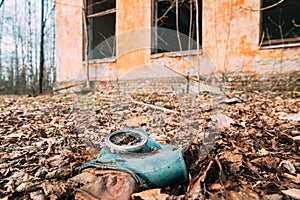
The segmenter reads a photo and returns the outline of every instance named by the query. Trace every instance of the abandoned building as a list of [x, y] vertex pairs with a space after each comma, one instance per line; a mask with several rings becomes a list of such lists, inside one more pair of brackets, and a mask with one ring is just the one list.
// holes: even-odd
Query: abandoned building
[[124, 77], [153, 77], [168, 76], [168, 69], [184, 74], [196, 75], [205, 75], [213, 72], [254, 74], [267, 73], [290, 72], [300, 70], [300, 3], [296, 0], [225, 0], [221, 1], [201, 0], [88, 0], [84, 1], [80, 0], [58, 0], [57, 5], [57, 82], [67, 82], [86, 78], [85, 72], [87, 64], [89, 68], [89, 75], [91, 80], [108, 79], [113, 76]]

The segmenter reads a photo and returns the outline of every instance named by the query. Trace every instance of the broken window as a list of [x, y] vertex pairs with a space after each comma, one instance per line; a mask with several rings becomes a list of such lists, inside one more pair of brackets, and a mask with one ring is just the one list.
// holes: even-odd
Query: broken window
[[100, 59], [110, 57], [116, 56], [115, 32], [115, 28], [116, 18], [115, 11], [116, 13], [115, 7], [116, 5], [115, 0], [88, 0], [87, 3], [88, 32], [89, 44], [89, 59]]
[[198, 15], [199, 23], [196, 27], [196, 0], [154, 0], [153, 10], [154, 22], [153, 26], [154, 26], [152, 38], [152, 53], [157, 53], [177, 51], [181, 51], [192, 50], [197, 49], [197, 28], [198, 26], [199, 40], [199, 44], [201, 44], [202, 26], [202, 0], [198, 0]]
[[272, 45], [285, 44], [300, 42], [300, 11], [299, 13], [300, 7], [299, 0], [287, 0], [283, 1], [275, 0], [262, 0], [261, 23], [261, 32], [260, 37], [261, 45], [264, 46]]

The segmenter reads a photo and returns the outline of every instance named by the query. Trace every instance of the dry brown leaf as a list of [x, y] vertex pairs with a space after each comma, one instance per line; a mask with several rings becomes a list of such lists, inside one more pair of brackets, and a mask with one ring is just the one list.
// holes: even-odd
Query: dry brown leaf
[[35, 188], [37, 183], [36, 182], [32, 183], [34, 182], [24, 182], [22, 183], [18, 186], [16, 187], [15, 191], [19, 192], [20, 193], [26, 192], [26, 193], [31, 190], [32, 192], [33, 188]]
[[296, 114], [287, 114], [279, 116], [279, 119], [289, 120], [298, 122], [299, 120], [300, 122], [300, 112]]
[[227, 151], [223, 154], [223, 157], [228, 161], [233, 163], [240, 162], [242, 161], [243, 156], [241, 154], [237, 154]]
[[283, 198], [283, 196], [278, 194], [273, 194], [269, 195], [266, 195], [266, 199], [269, 200], [282, 200]]
[[5, 140], [5, 142], [15, 142], [19, 139], [25, 136], [25, 135], [17, 133], [12, 133], [6, 136], [4, 136]]
[[14, 192], [15, 184], [15, 182], [12, 178], [10, 179], [9, 180], [4, 186], [5, 189], [6, 187], [6, 192], [11, 193], [9, 192]]
[[284, 176], [292, 181], [297, 184], [300, 184], [300, 174], [297, 174], [296, 176], [286, 173], [284, 173], [283, 176]]
[[143, 191], [139, 193], [135, 193], [131, 195], [132, 200], [159, 200], [157, 199], [161, 200], [165, 200], [170, 196], [167, 194], [161, 193], [161, 189], [152, 189], [144, 191]]
[[59, 196], [66, 192], [65, 187], [65, 185], [59, 182], [44, 182], [42, 185], [43, 190], [45, 195], [48, 196], [52, 194], [58, 195]]
[[296, 200], [300, 200], [300, 189], [299, 189], [291, 188], [293, 189], [283, 190], [281, 191], [282, 193]]
[[73, 181], [81, 184], [85, 184], [93, 182], [95, 182], [97, 178], [98, 177], [88, 172], [83, 172], [69, 179], [71, 181]]
[[291, 173], [294, 174], [296, 173], [296, 170], [294, 166], [291, 162], [292, 161], [284, 160], [280, 162], [279, 167], [283, 166], [284, 167]]
[[300, 135], [293, 137], [293, 140], [300, 141]]
[[44, 200], [45, 199], [45, 195], [44, 195], [42, 190], [40, 190], [32, 192], [29, 194], [31, 199], [38, 200]]
[[95, 159], [99, 157], [100, 153], [99, 149], [98, 149], [91, 147], [87, 147], [84, 153], [85, 153], [86, 157], [86, 159], [87, 161]]
[[53, 153], [53, 145], [52, 141], [48, 141], [48, 147], [45, 153], [45, 154], [49, 156], [53, 155], [54, 151]]
[[219, 183], [214, 183], [210, 185], [208, 189], [211, 191], [222, 191], [220, 190], [224, 187]]
[[235, 121], [231, 118], [223, 114], [219, 113], [217, 114], [216, 114], [212, 116], [211, 115], [211, 119], [213, 122], [215, 127], [219, 129], [226, 128], [226, 127], [230, 127], [231, 124], [235, 124]]

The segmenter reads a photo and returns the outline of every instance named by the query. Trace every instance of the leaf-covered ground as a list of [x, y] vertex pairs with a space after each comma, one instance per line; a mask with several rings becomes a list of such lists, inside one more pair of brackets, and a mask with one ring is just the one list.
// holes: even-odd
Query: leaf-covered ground
[[[212, 101], [208, 94], [196, 95], [193, 101], [194, 112], [185, 107], [186, 103], [171, 95], [145, 95], [133, 94], [129, 100], [126, 108], [121, 108], [119, 102], [101, 93], [95, 93], [92, 109], [82, 109], [85, 99], [78, 99], [78, 95], [70, 94], [32, 97], [18, 96], [0, 96], [0, 199], [74, 199], [80, 185], [70, 179], [77, 175], [82, 164], [97, 157], [106, 135], [125, 126], [140, 127], [150, 132], [153, 138], [163, 144], [188, 145], [184, 156], [189, 169], [190, 178], [188, 182], [157, 190], [150, 190], [134, 195], [134, 199], [278, 199], [300, 199], [300, 150], [299, 99], [278, 95], [269, 96], [261, 93], [233, 94], [229, 97], [241, 97], [239, 102], [228, 102]], [[193, 136], [183, 133], [183, 124], [197, 121], [198, 127], [189, 129]], [[221, 106], [223, 119], [215, 121], [212, 117]], [[96, 120], [91, 122], [87, 125], [90, 115], [94, 116]], [[215, 135], [215, 126], [223, 128]], [[158, 111], [153, 113], [153, 109]], [[206, 135], [206, 139], [201, 136]]]

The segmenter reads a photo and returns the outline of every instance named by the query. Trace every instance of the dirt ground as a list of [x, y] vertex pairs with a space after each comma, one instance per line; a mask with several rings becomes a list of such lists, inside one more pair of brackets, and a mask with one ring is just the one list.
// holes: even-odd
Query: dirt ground
[[185, 97], [172, 94], [134, 94], [123, 99], [97, 92], [92, 94], [68, 94], [48, 95], [35, 97], [17, 96], [0, 96], [0, 199], [73, 199], [82, 186], [77, 182], [72, 181], [72, 177], [77, 175], [81, 166], [88, 161], [97, 158], [105, 136], [110, 133], [126, 126], [141, 128], [149, 132], [151, 137], [162, 144], [170, 144], [187, 147], [184, 154], [189, 173], [189, 180], [163, 188], [147, 190], [133, 195], [134, 199], [266, 199], [274, 200], [285, 199], [300, 199], [300, 102], [298, 98], [285, 95], [255, 92], [249, 93], [231, 93], [221, 99], [205, 93]]

